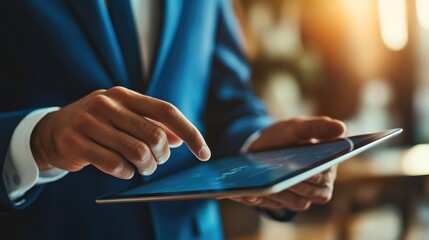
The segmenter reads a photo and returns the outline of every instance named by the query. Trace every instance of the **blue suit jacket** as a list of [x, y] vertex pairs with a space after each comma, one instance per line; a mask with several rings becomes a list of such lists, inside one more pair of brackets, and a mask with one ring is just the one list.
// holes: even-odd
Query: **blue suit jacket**
[[[150, 81], [142, 78], [132, 17], [122, 19], [123, 25], [115, 30], [115, 26], [101, 0], [0, 0], [0, 172], [3, 172], [3, 164], [9, 142], [16, 126], [32, 109], [50, 106], [64, 106], [95, 90], [120, 85], [173, 103], [202, 131], [216, 156], [234, 154], [250, 134], [268, 125], [270, 121], [265, 115], [264, 108], [254, 95], [248, 82], [250, 74], [239, 43], [237, 26], [229, 2], [221, 0], [165, 0], [163, 4], [162, 25], [158, 52]], [[120, 180], [100, 172], [89, 166], [78, 172], [69, 174], [59, 181], [35, 187], [24, 196], [25, 203], [17, 208], [8, 198], [2, 178], [0, 180], [0, 239], [199, 239], [222, 239], [222, 232], [216, 200], [177, 201], [171, 202], [98, 205], [93, 201], [97, 196], [161, 177], [186, 168], [198, 162], [185, 146], [172, 151], [171, 159], [164, 165], [160, 166], [153, 176], [144, 178], [136, 175], [132, 180]]]

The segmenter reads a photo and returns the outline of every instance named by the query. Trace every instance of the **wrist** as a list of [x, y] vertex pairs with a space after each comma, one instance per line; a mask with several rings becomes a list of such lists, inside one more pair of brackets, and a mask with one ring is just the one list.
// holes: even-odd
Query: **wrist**
[[54, 167], [47, 161], [48, 157], [48, 153], [53, 151], [49, 151], [48, 147], [52, 146], [53, 141], [48, 136], [51, 134], [48, 134], [49, 128], [44, 126], [50, 126], [49, 122], [49, 118], [51, 118], [52, 113], [49, 113], [41, 119], [37, 124], [31, 133], [30, 142], [31, 151], [33, 155], [34, 159], [39, 170], [42, 171], [48, 170]]

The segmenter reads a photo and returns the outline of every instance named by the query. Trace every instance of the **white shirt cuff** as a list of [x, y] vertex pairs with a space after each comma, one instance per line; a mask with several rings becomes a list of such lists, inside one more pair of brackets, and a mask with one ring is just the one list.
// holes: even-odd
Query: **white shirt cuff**
[[240, 153], [244, 153], [248, 152], [248, 150], [253, 143], [260, 137], [261, 133], [261, 131], [256, 131], [246, 139], [246, 140], [240, 149]]
[[38, 184], [42, 184], [55, 181], [65, 176], [69, 172], [57, 168], [53, 168], [45, 171], [39, 172], [36, 162], [32, 153], [30, 143], [32, 131], [41, 119], [48, 113], [59, 110], [58, 106], [36, 110], [27, 115], [19, 124], [13, 133], [4, 164], [4, 168], [2, 173], [6, 189], [11, 200], [15, 200], [23, 195], [34, 186]]

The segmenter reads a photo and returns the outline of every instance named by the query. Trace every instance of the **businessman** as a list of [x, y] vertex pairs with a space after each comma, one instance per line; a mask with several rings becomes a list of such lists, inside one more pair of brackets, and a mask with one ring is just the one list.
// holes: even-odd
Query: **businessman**
[[[325, 117], [299, 118], [274, 122], [266, 114], [263, 106], [252, 92], [249, 82], [250, 71], [243, 55], [236, 23], [229, 1], [220, 0], [165, 0], [161, 1], [141, 0], [0, 0], [0, 173], [0, 239], [222, 239], [222, 230], [216, 200], [204, 200], [102, 205], [96, 205], [93, 200], [101, 194], [155, 180], [207, 160], [211, 157], [266, 150], [319, 139], [330, 139], [343, 135], [346, 129], [342, 122]], [[325, 204], [331, 197], [336, 172], [333, 168], [277, 194], [236, 198], [234, 200], [258, 209], [279, 220], [287, 220], [295, 212], [307, 210], [311, 204]]]

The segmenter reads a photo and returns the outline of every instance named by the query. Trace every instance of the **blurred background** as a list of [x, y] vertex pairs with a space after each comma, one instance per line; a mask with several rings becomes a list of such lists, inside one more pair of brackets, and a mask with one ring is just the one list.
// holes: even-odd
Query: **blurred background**
[[234, 6], [242, 28], [245, 50], [253, 70], [253, 81], [256, 91], [266, 103], [270, 114], [276, 118], [288, 118], [299, 115], [325, 115], [345, 121], [348, 126], [348, 134], [358, 134], [390, 128], [400, 127], [405, 130], [401, 136], [377, 149], [359, 156], [340, 165], [332, 203], [325, 206], [313, 206], [308, 212], [298, 215], [292, 223], [277, 223], [260, 216], [256, 211], [227, 201], [221, 203], [227, 239], [429, 239], [429, 147], [429, 101], [429, 0], [234, 0]]

